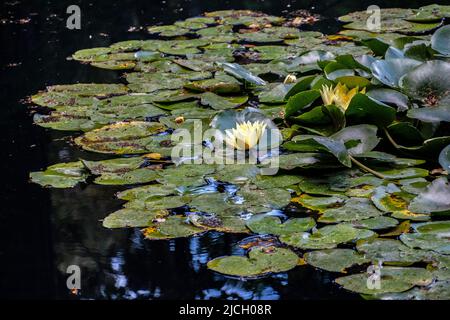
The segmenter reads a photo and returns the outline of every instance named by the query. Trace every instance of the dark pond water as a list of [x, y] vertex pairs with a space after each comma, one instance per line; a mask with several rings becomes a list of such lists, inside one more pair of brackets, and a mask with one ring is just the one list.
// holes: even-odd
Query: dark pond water
[[[120, 73], [91, 68], [65, 58], [78, 49], [108, 45], [121, 40], [146, 38], [145, 33], [127, 33], [130, 26], [144, 26], [161, 22], [169, 23], [211, 10], [248, 8], [278, 15], [297, 9], [309, 9], [323, 15], [325, 19], [313, 27], [326, 33], [338, 32], [339, 25], [333, 18], [350, 11], [366, 9], [369, 4], [378, 4], [382, 7], [417, 7], [434, 2], [445, 3], [450, 1], [356, 1], [352, 0], [302, 1], [267, 0], [255, 1], [202, 1], [198, 0], [134, 1], [10, 1], [0, 3], [0, 129], [1, 166], [0, 207], [0, 298], [105, 299], [359, 299], [358, 295], [349, 294], [332, 283], [334, 276], [330, 273], [317, 271], [310, 267], [299, 267], [289, 272], [258, 280], [244, 281], [229, 279], [206, 270], [206, 262], [216, 256], [240, 253], [235, 244], [243, 237], [228, 234], [208, 233], [199, 237], [169, 241], [145, 241], [138, 230], [106, 230], [99, 221], [109, 213], [121, 207], [121, 202], [112, 196], [120, 189], [93, 185], [85, 185], [68, 190], [50, 190], [28, 183], [28, 173], [58, 162], [71, 161], [81, 156], [93, 158], [97, 155], [84, 153], [71, 145], [68, 136], [33, 125], [29, 111], [20, 100], [48, 85], [81, 82], [120, 82]], [[72, 296], [66, 287], [66, 267], [72, 264], [80, 265], [82, 272], [82, 289], [78, 296]], [[70, 4], [79, 4], [82, 12], [82, 29], [77, 31], [65, 29], [66, 9]]]

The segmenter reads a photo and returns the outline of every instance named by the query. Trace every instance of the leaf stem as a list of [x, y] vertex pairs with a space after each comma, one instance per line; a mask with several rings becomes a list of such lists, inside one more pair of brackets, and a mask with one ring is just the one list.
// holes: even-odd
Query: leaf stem
[[385, 179], [385, 176], [378, 172], [366, 166], [362, 163], [357, 160], [350, 155], [351, 156], [349, 156], [352, 162], [363, 170], [368, 172], [379, 178], [384, 179]]
[[396, 149], [400, 149], [401, 146], [395, 142], [395, 141], [389, 133], [387, 129], [385, 128], [383, 128], [384, 132], [386, 136], [390, 142]]

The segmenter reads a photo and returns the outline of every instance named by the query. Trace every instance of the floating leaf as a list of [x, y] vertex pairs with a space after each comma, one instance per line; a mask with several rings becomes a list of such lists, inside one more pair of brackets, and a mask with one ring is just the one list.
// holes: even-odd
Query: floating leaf
[[220, 63], [220, 66], [222, 66], [225, 72], [237, 78], [245, 81], [255, 85], [265, 85], [266, 83], [264, 80], [252, 74], [247, 70], [243, 67], [237, 64], [233, 63]]
[[188, 222], [186, 217], [177, 215], [175, 216], [171, 216], [166, 219], [162, 219], [162, 221], [154, 224], [154, 225], [142, 230], [143, 233], [146, 239], [153, 240], [163, 240], [184, 237], [189, 237], [193, 235], [201, 233], [205, 231], [204, 229], [194, 226]]
[[246, 222], [247, 227], [254, 233], [262, 234], [283, 235], [288, 235], [292, 233], [299, 232], [305, 232], [311, 229], [316, 225], [314, 219], [310, 218], [292, 218], [282, 223], [279, 217], [266, 215], [258, 215], [254, 216]]
[[34, 172], [30, 173], [30, 177], [32, 182], [39, 184], [44, 187], [63, 188], [69, 188], [73, 187], [79, 183], [85, 181], [87, 177], [87, 174], [83, 165], [81, 161], [76, 162], [62, 163], [53, 165], [48, 167], [45, 171]]
[[401, 292], [405, 291], [417, 285], [421, 286], [425, 286], [431, 283], [433, 278], [431, 272], [425, 269], [421, 268], [384, 267], [380, 269], [380, 288], [368, 286], [370, 274], [364, 273], [351, 275], [335, 279], [336, 283], [342, 286], [346, 289], [355, 292], [368, 295], [384, 293]]
[[431, 39], [431, 46], [432, 48], [440, 53], [445, 56], [450, 56], [450, 26], [446, 26], [439, 28], [433, 35]]
[[162, 218], [166, 217], [170, 213], [166, 210], [142, 210], [126, 209], [122, 209], [112, 213], [103, 220], [103, 226], [107, 228], [115, 228], [138, 227], [145, 227], [149, 226], [153, 224], [153, 220]]
[[450, 72], [450, 63], [436, 60], [437, 61], [428, 61], [415, 68], [411, 71], [405, 74], [400, 80], [400, 87], [404, 90], [406, 94], [421, 101], [426, 105], [433, 106], [448, 106], [450, 102], [450, 93], [448, 89], [450, 86], [450, 77], [447, 76]]
[[413, 199], [412, 200], [408, 208], [410, 210], [414, 212], [421, 213], [445, 212], [450, 210], [450, 200], [448, 196], [450, 193], [450, 186], [448, 180], [443, 177], [435, 180], [428, 186], [426, 190]]
[[299, 259], [295, 253], [288, 249], [280, 248], [270, 246], [268, 247], [253, 247], [249, 253], [249, 257], [237, 256], [232, 256], [216, 258], [208, 262], [208, 268], [214, 271], [227, 275], [243, 277], [253, 277], [265, 275], [271, 273], [285, 272], [297, 266]]
[[280, 236], [280, 241], [286, 244], [302, 249], [330, 249], [334, 248], [339, 244], [348, 242], [362, 238], [369, 238], [375, 235], [374, 233], [368, 230], [358, 229], [346, 224], [340, 224], [336, 225], [332, 225], [323, 227], [312, 233], [301, 232]]
[[342, 207], [329, 209], [324, 210], [318, 220], [318, 222], [329, 223], [333, 223], [347, 221], [355, 221], [375, 217], [382, 215], [383, 213], [373, 206], [370, 200], [365, 198], [349, 198]]
[[327, 250], [322, 250], [307, 252], [304, 256], [307, 263], [317, 268], [332, 272], [340, 272], [346, 273], [345, 269], [349, 268], [355, 265], [360, 265], [365, 263], [369, 261], [362, 255], [353, 250], [349, 249], [325, 249]]

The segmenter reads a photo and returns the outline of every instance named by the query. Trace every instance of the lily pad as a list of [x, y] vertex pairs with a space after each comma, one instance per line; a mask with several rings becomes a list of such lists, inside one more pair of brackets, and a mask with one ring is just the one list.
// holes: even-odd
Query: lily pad
[[383, 213], [373, 206], [370, 200], [366, 198], [349, 198], [342, 207], [324, 210], [318, 220], [318, 222], [329, 223], [333, 223], [347, 221], [354, 221], [361, 220], [374, 217], [381, 216]]
[[30, 173], [30, 177], [32, 182], [39, 184], [44, 187], [63, 188], [71, 188], [81, 182], [85, 181], [88, 175], [81, 161], [76, 162], [62, 163], [53, 165], [48, 167], [45, 171], [34, 172]]
[[422, 213], [445, 212], [450, 210], [450, 199], [447, 197], [450, 193], [450, 187], [449, 182], [446, 178], [442, 177], [435, 180], [430, 184], [424, 192], [420, 194], [412, 200], [408, 208], [410, 210], [418, 213]]
[[370, 281], [368, 273], [363, 273], [346, 276], [336, 279], [336, 283], [342, 286], [346, 289], [355, 292], [368, 295], [384, 293], [388, 293], [403, 292], [417, 285], [420, 286], [425, 286], [431, 283], [433, 278], [431, 272], [425, 269], [421, 268], [384, 267], [380, 271], [380, 288], [368, 286]]
[[307, 218], [292, 218], [282, 223], [280, 219], [276, 216], [264, 215], [256, 215], [249, 219], [246, 223], [247, 226], [252, 232], [260, 234], [284, 235], [288, 235], [292, 233], [299, 232], [305, 232], [310, 230], [316, 225], [314, 219], [309, 217]]
[[285, 272], [297, 266], [299, 258], [295, 253], [288, 249], [280, 248], [270, 246], [268, 247], [253, 247], [249, 253], [249, 257], [237, 256], [232, 256], [216, 258], [208, 262], [208, 268], [214, 271], [227, 275], [242, 277], [251, 277], [262, 276], [271, 273]]
[[450, 103], [450, 93], [448, 89], [450, 86], [450, 77], [446, 76], [450, 73], [450, 63], [436, 60], [437, 61], [428, 61], [415, 68], [411, 71], [405, 74], [400, 80], [399, 85], [404, 90], [407, 95], [416, 99], [429, 106], [448, 106]]
[[177, 238], [188, 237], [204, 232], [205, 230], [197, 227], [193, 225], [188, 222], [186, 217], [178, 215], [170, 216], [166, 219], [160, 219], [163, 220], [154, 224], [154, 225], [142, 230], [143, 233], [146, 239], [153, 240], [164, 240]]
[[321, 250], [308, 252], [303, 256], [307, 263], [317, 268], [325, 270], [331, 272], [337, 272], [346, 273], [345, 269], [349, 268], [355, 265], [360, 265], [369, 262], [364, 256], [351, 249], [327, 249], [325, 250]]
[[145, 227], [149, 226], [153, 224], [153, 220], [163, 218], [168, 216], [169, 212], [166, 210], [142, 210], [126, 209], [122, 209], [112, 213], [103, 220], [103, 226], [107, 228], [116, 228], [139, 227]]
[[312, 233], [302, 232], [285, 235], [280, 236], [280, 241], [288, 245], [303, 249], [331, 249], [342, 243], [350, 242], [362, 238], [370, 238], [376, 234], [368, 230], [358, 229], [346, 224], [339, 224], [337, 225], [332, 225], [323, 227]]
[[75, 143], [86, 150], [102, 153], [125, 154], [134, 154], [158, 151], [148, 147], [153, 141], [156, 145], [158, 141], [165, 141], [160, 138], [154, 138], [153, 135], [165, 130], [165, 126], [159, 123], [151, 122], [143, 122], [137, 121], [135, 122], [121, 122], [103, 127], [89, 132], [75, 139]]

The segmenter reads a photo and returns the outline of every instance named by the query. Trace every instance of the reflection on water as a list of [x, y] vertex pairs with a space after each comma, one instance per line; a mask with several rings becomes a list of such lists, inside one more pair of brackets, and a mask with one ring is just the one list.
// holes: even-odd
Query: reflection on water
[[[207, 270], [206, 262], [221, 255], [244, 254], [244, 250], [236, 245], [245, 236], [209, 232], [192, 238], [167, 241], [145, 241], [138, 229], [109, 230], [102, 227], [101, 220], [110, 213], [121, 208], [122, 202], [114, 198], [114, 193], [124, 188], [92, 185], [82, 185], [70, 190], [44, 190], [27, 182], [28, 172], [40, 170], [50, 164], [79, 159], [103, 159], [108, 157], [80, 151], [72, 145], [68, 136], [33, 126], [28, 112], [18, 101], [26, 96], [51, 84], [82, 82], [121, 82], [120, 73], [92, 68], [73, 61], [66, 61], [66, 57], [78, 49], [108, 45], [121, 40], [146, 38], [145, 33], [128, 33], [127, 29], [161, 22], [168, 23], [210, 10], [247, 8], [261, 10], [273, 14], [281, 14], [285, 11], [315, 7], [317, 12], [329, 17], [364, 8], [373, 2], [348, 0], [336, 1], [210, 1], [146, 1], [141, 3], [126, 0], [102, 2], [77, 1], [82, 9], [82, 30], [72, 32], [65, 29], [65, 10], [72, 1], [38, 1], [12, 5], [1, 3], [0, 19], [14, 20], [27, 17], [31, 19], [27, 24], [7, 23], [0, 25], [1, 41], [12, 45], [2, 47], [0, 65], [2, 72], [0, 91], [3, 101], [3, 116], [0, 120], [3, 133], [0, 137], [2, 146], [2, 157], [6, 165], [2, 171], [7, 182], [2, 190], [2, 207], [0, 214], [0, 297], [10, 297], [96, 299], [296, 299], [359, 298], [340, 289], [332, 283], [333, 275], [307, 266], [298, 267], [288, 272], [260, 279], [244, 281], [225, 277]], [[67, 267], [74, 264], [81, 267], [81, 293], [73, 297], [66, 287]], [[338, 24], [332, 19], [325, 19], [316, 26], [326, 32], [337, 32]], [[402, 4], [401, 0], [384, 1], [390, 6], [405, 6], [418, 7], [419, 0]], [[423, 4], [437, 1], [420, 1]], [[277, 211], [272, 214], [285, 215]]]

